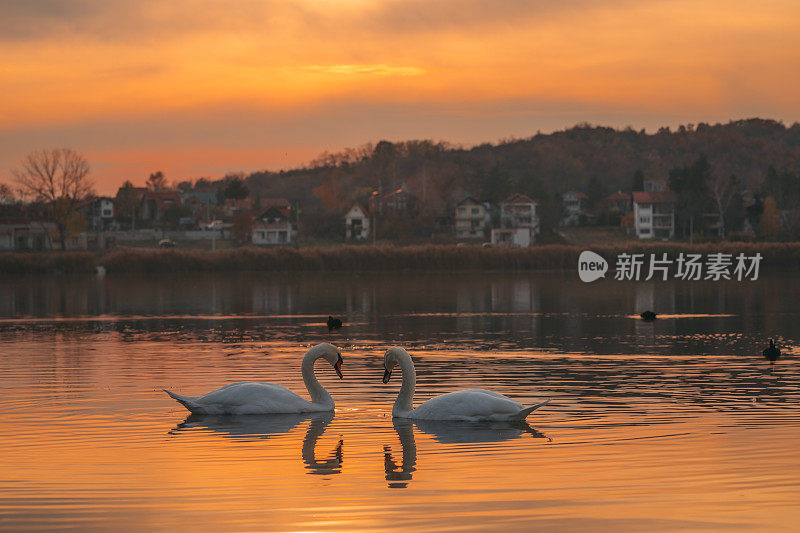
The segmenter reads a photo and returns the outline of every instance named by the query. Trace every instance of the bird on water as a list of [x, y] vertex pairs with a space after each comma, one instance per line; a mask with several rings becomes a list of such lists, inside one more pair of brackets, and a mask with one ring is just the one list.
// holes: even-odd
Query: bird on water
[[656, 319], [658, 315], [652, 311], [648, 310], [646, 311], [645, 311], [640, 314], [641, 318], [645, 321], [652, 321]]
[[770, 361], [771, 364], [775, 362], [780, 356], [780, 350], [775, 346], [774, 339], [771, 338], [769, 341], [769, 347], [763, 350], [763, 355], [766, 359]]
[[327, 325], [329, 332], [340, 329], [342, 326], [342, 322], [340, 319], [329, 316], [327, 321]]

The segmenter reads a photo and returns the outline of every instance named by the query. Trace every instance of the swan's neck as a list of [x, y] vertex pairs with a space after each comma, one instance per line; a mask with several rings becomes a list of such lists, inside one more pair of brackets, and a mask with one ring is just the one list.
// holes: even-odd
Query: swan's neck
[[314, 372], [314, 362], [322, 356], [311, 350], [303, 357], [301, 369], [303, 380], [311, 398], [312, 403], [334, 406], [334, 402], [330, 394], [324, 388], [317, 379]]
[[402, 373], [402, 384], [393, 408], [392, 412], [394, 416], [399, 416], [412, 410], [413, 408], [413, 399], [416, 383], [416, 375], [414, 365], [409, 355], [405, 354], [397, 359]]

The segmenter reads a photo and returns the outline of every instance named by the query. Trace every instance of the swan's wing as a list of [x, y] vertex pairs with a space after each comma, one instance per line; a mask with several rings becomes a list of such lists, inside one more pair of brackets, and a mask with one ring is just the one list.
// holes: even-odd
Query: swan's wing
[[517, 413], [523, 408], [521, 404], [500, 394], [480, 389], [469, 389], [450, 393], [435, 397], [425, 402], [412, 411], [412, 418], [435, 420], [474, 420], [500, 418]]
[[299, 407], [309, 403], [297, 394], [278, 384], [255, 382], [241, 382], [226, 386], [197, 398], [197, 403], [204, 405], [216, 405], [230, 408], [242, 406], [258, 406], [269, 407], [271, 412], [293, 412]]

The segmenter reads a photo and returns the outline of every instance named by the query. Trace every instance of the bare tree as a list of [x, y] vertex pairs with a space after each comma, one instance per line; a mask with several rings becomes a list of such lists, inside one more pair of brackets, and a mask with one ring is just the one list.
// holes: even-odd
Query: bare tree
[[158, 191], [167, 189], [167, 181], [165, 176], [162, 171], [158, 171], [154, 173], [151, 173], [146, 182], [147, 188], [152, 191]]
[[12, 174], [21, 194], [46, 204], [57, 227], [62, 250], [66, 250], [66, 235], [69, 222], [74, 216], [78, 204], [93, 194], [93, 184], [88, 177], [90, 167], [84, 157], [71, 149], [62, 148], [49, 150], [40, 150], [33, 152], [26, 157], [20, 167], [12, 170]]
[[717, 209], [717, 213], [719, 218], [719, 227], [718, 234], [721, 239], [725, 239], [725, 216], [740, 186], [735, 175], [731, 175], [727, 177], [723, 177], [719, 174], [715, 174], [710, 177], [708, 187], [711, 196]]

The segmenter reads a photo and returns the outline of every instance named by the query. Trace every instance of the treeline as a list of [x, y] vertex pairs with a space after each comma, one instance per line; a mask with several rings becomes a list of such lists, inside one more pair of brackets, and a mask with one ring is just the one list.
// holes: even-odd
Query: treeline
[[[782, 191], [795, 188], [800, 174], [800, 125], [787, 126], [774, 120], [750, 119], [714, 125], [702, 124], [681, 126], [675, 131], [665, 127], [654, 133], [581, 125], [563, 131], [466, 149], [432, 141], [380, 142], [321, 156], [302, 169], [277, 172], [256, 172], [246, 177], [246, 185], [252, 195], [262, 197], [283, 197], [302, 208], [303, 229], [318, 236], [342, 237], [342, 214], [356, 201], [365, 202], [375, 191], [386, 192], [402, 188], [409, 194], [410, 202], [407, 219], [400, 231], [407, 237], [429, 238], [436, 220], [451, 217], [455, 204], [468, 194], [495, 204], [515, 191], [526, 194], [540, 202], [540, 217], [543, 228], [555, 227], [561, 215], [560, 194], [573, 188], [588, 194], [592, 203], [617, 190], [632, 191], [636, 174], [647, 180], [676, 180], [683, 168], [685, 176], [703, 155], [706, 179], [719, 181], [721, 188], [733, 177], [738, 191], [774, 196], [777, 202], [786, 204]], [[713, 199], [713, 191], [706, 191], [704, 213], [739, 209], [728, 197]], [[681, 231], [689, 221], [680, 220]]]

